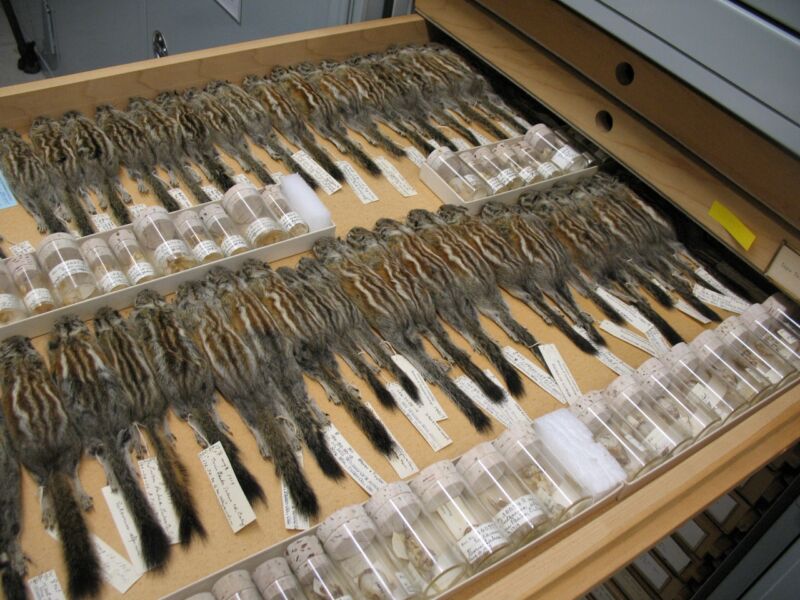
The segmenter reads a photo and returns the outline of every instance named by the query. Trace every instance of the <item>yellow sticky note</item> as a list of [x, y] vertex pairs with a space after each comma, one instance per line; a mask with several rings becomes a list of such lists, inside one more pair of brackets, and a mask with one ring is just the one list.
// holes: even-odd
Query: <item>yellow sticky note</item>
[[718, 201], [714, 201], [708, 213], [711, 217], [723, 226], [723, 228], [731, 234], [738, 244], [742, 246], [745, 250], [749, 250], [756, 237], [754, 233], [732, 212], [728, 208]]

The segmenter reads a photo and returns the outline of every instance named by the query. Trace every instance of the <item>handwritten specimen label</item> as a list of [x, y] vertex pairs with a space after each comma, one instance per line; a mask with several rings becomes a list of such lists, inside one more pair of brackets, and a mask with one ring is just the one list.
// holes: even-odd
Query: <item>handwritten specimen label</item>
[[326, 193], [331, 195], [342, 188], [341, 184], [335, 179], [316, 161], [304, 150], [300, 150], [291, 156], [303, 169], [307, 173], [311, 176]]
[[212, 185], [207, 185], [202, 187], [202, 189], [205, 193], [210, 199], [212, 201], [221, 201], [225, 195], [218, 189]]
[[430, 446], [434, 451], [438, 451], [451, 444], [452, 440], [447, 434], [423, 407], [413, 401], [399, 384], [393, 382], [387, 385], [387, 388], [395, 399], [401, 411]]
[[543, 344], [539, 346], [543, 357], [561, 393], [562, 397], [568, 404], [583, 396], [571, 372], [559, 352], [556, 346], [552, 344]]
[[502, 349], [503, 355], [509, 362], [529, 379], [554, 398], [564, 404], [565, 401], [553, 377], [535, 364], [512, 347], [507, 346]]
[[[286, 530], [307, 530], [310, 526], [310, 521], [308, 516], [303, 515], [298, 512], [296, 504], [292, 498], [287, 485], [283, 479], [281, 479], [281, 491], [284, 521]], [[296, 455], [299, 465], [303, 467], [303, 456], [302, 452], [297, 452]]]
[[749, 308], [750, 304], [746, 301], [740, 298], [733, 297], [723, 294], [714, 291], [698, 284], [694, 284], [693, 291], [695, 296], [704, 302], [713, 306], [735, 313], [740, 314]]
[[424, 163], [426, 159], [424, 155], [414, 146], [408, 146], [403, 149], [406, 155], [417, 167], [421, 167]]
[[383, 174], [394, 188], [404, 197], [409, 197], [417, 195], [416, 189], [410, 184], [390, 161], [385, 157], [382, 156], [375, 159]]
[[182, 209], [189, 208], [193, 205], [190, 200], [185, 193], [181, 188], [172, 188], [168, 190], [169, 195], [175, 200]]
[[385, 482], [356, 451], [332, 423], [324, 429], [324, 437], [333, 455], [350, 477], [370, 495], [374, 494]]
[[[395, 443], [395, 451], [386, 458], [400, 478], [405, 478], [419, 471], [412, 458], [400, 444], [388, 428], [386, 429], [390, 437]], [[366, 407], [370, 410], [377, 420], [382, 422], [378, 414], [369, 402], [365, 402]]]
[[600, 329], [637, 348], [655, 357], [655, 350], [649, 340], [633, 332], [622, 326], [616, 324], [608, 320], [603, 320], [600, 324]]
[[132, 516], [122, 495], [118, 492], [112, 491], [109, 485], [102, 487], [102, 492], [111, 513], [114, 522], [129, 558], [133, 565], [142, 572], [147, 570], [141, 549], [141, 542], [139, 534]]
[[49, 570], [28, 580], [27, 584], [34, 600], [67, 600], [57, 576], [54, 570]]
[[138, 461], [144, 490], [157, 519], [167, 535], [171, 544], [179, 543], [179, 521], [173, 501], [169, 494], [157, 461], [154, 457]]
[[35, 253], [35, 249], [33, 245], [27, 240], [22, 241], [10, 247], [11, 253], [15, 256], [20, 256], [26, 254], [30, 254]]
[[226, 453], [220, 442], [216, 443], [199, 452], [200, 459], [214, 490], [216, 496], [233, 532], [237, 532], [257, 518], [236, 477]]
[[112, 220], [108, 215], [104, 214], [94, 214], [91, 218], [94, 225], [98, 232], [101, 232], [113, 230], [116, 226]]
[[337, 161], [336, 163], [343, 173], [347, 182], [353, 190], [359, 199], [363, 204], [367, 204], [377, 201], [378, 197], [349, 162], [345, 161]]
[[421, 401], [426, 410], [430, 415], [432, 419], [438, 422], [447, 419], [447, 416], [438, 400], [436, 399], [427, 383], [419, 371], [404, 356], [395, 354], [391, 358], [396, 364], [412, 381], [416, 386], [419, 392]]

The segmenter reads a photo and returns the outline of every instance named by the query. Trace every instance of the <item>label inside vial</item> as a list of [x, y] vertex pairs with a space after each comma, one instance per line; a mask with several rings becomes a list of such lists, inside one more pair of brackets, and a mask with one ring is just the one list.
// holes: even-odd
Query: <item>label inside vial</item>
[[463, 177], [472, 188], [477, 189], [480, 187], [481, 183], [480, 179], [476, 176], [472, 174], [467, 174]]
[[503, 169], [497, 176], [501, 182], [503, 186], [507, 185], [514, 180], [514, 172], [510, 169]]
[[90, 271], [87, 265], [83, 260], [77, 259], [72, 259], [60, 263], [50, 270], [49, 276], [54, 285], [57, 285], [67, 278], [79, 274], [89, 274]]
[[297, 212], [292, 211], [287, 213], [286, 213], [280, 218], [279, 223], [287, 232], [297, 225], [305, 223]]
[[719, 397], [711, 390], [703, 384], [698, 382], [691, 388], [690, 393], [710, 408], [714, 409], [720, 401]]
[[269, 233], [277, 230], [281, 230], [281, 228], [271, 217], [261, 217], [250, 224], [247, 228], [246, 235], [251, 244], [255, 244], [260, 236], [266, 233]]
[[147, 277], [152, 277], [156, 275], [156, 272], [151, 264], [146, 262], [137, 262], [128, 269], [127, 274], [128, 279], [135, 285], [143, 279]]
[[407, 597], [413, 596], [419, 593], [419, 588], [411, 578], [400, 570], [394, 573], [396, 577]]
[[0, 310], [11, 310], [20, 311], [24, 310], [21, 302], [15, 295], [11, 294], [2, 293], [0, 296]]
[[202, 262], [210, 255], [215, 254], [219, 254], [219, 249], [215, 242], [209, 240], [201, 241], [192, 248], [192, 252], [197, 260]]
[[489, 186], [493, 194], [498, 192], [503, 186], [503, 184], [498, 177], [493, 177], [486, 180], [487, 185]]
[[459, 539], [457, 543], [461, 551], [469, 563], [474, 563], [485, 555], [490, 554], [507, 543], [507, 539], [497, 525], [492, 521], [480, 525], [471, 530], [465, 535]]
[[561, 169], [568, 169], [575, 160], [581, 155], [571, 147], [566, 145], [561, 148], [551, 157], [551, 161], [558, 167]]
[[647, 449], [633, 436], [629, 434], [623, 436], [626, 442], [632, 447], [639, 452], [644, 454], [647, 453]]
[[534, 180], [536, 176], [536, 170], [532, 167], [528, 166], [519, 171], [519, 175], [522, 180], [527, 184]]
[[672, 444], [665, 434], [657, 428], [655, 428], [646, 436], [645, 440], [650, 446], [654, 448], [660, 453], [667, 452], [672, 448]]
[[128, 280], [124, 274], [121, 271], [116, 270], [108, 272], [102, 276], [98, 282], [100, 288], [107, 293], [121, 286], [128, 286]]
[[781, 382], [782, 378], [780, 373], [773, 368], [765, 369], [764, 370], [763, 376], [767, 378], [771, 384], [776, 384]]
[[538, 173], [545, 179], [548, 179], [554, 177], [559, 174], [559, 169], [553, 164], [549, 162], [541, 162], [537, 168]]
[[545, 515], [538, 501], [534, 496], [529, 494], [520, 497], [496, 513], [495, 517], [495, 521], [508, 535], [512, 535], [521, 527], [527, 525], [534, 525], [540, 522], [544, 519]]
[[777, 333], [788, 345], [793, 345], [797, 343], [797, 338], [793, 335], [785, 328], [780, 328]]
[[181, 240], [174, 239], [176, 240], [168, 240], [159, 245], [154, 252], [155, 259], [157, 263], [162, 263], [168, 259], [178, 256], [184, 256], [190, 254], [187, 245]]
[[437, 508], [437, 512], [447, 528], [456, 539], [461, 538], [477, 521], [471, 511], [466, 505], [462, 498], [458, 497], [453, 497], [450, 502], [446, 502]]
[[228, 235], [222, 242], [221, 247], [224, 253], [229, 256], [240, 250], [247, 249], [248, 247], [247, 243], [244, 238], [238, 235]]

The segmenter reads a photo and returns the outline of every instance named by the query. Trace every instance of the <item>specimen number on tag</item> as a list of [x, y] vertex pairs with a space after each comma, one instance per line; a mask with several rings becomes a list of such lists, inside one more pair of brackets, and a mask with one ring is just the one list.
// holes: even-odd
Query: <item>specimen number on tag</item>
[[220, 505], [233, 532], [237, 532], [257, 518], [238, 481], [225, 451], [220, 442], [216, 443], [199, 452], [201, 462], [211, 483]]

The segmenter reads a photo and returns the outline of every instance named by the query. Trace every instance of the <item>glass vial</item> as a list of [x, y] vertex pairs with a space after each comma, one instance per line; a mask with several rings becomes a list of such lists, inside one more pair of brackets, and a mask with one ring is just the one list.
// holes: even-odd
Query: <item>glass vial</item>
[[800, 370], [800, 340], [792, 334], [760, 304], [753, 304], [745, 312], [740, 315], [740, 319], [760, 342], [768, 346], [796, 370]]
[[365, 503], [364, 508], [377, 527], [380, 534], [396, 561], [414, 576], [424, 583], [423, 593], [427, 596], [435, 596], [445, 591], [465, 575], [467, 568], [466, 560], [448, 541], [446, 535], [438, 528], [424, 511], [421, 502], [406, 483], [401, 481], [384, 485]]
[[439, 528], [448, 532], [459, 550], [474, 570], [497, 561], [510, 551], [509, 540], [490, 514], [473, 494], [456, 468], [450, 461], [439, 461], [422, 470], [415, 479], [410, 481], [410, 487], [421, 500], [426, 511]]
[[489, 441], [477, 445], [463, 455], [457, 462], [456, 466], [472, 490], [483, 504], [494, 515], [494, 519], [514, 546], [519, 546], [540, 535], [544, 530], [549, 518], [541, 502], [514, 474], [500, 452]]
[[13, 280], [5, 262], [0, 262], [0, 325], [2, 325], [16, 321], [28, 315], [23, 303], [18, 294], [17, 288]]
[[786, 332], [794, 339], [800, 338], [800, 315], [795, 305], [782, 294], [778, 293], [771, 296], [761, 304], [762, 306], [780, 322], [786, 328]]
[[224, 209], [234, 221], [245, 229], [245, 235], [250, 245], [256, 247], [266, 246], [288, 238], [288, 235], [277, 222], [277, 218], [268, 207], [260, 195], [257, 188], [250, 184], [236, 184], [225, 193], [222, 203]]
[[237, 228], [229, 216], [220, 205], [216, 204], [203, 206], [200, 210], [199, 214], [211, 237], [222, 250], [225, 256], [233, 256], [251, 249], [244, 237], [239, 234]]
[[599, 391], [587, 393], [570, 407], [571, 412], [586, 425], [591, 432], [595, 441], [605, 447], [631, 479], [662, 460], [661, 455], [646, 443], [643, 436], [618, 413], [606, 404], [603, 393]]
[[689, 344], [710, 371], [721, 378], [725, 384], [733, 389], [747, 402], [751, 402], [770, 385], [769, 381], [763, 378], [752, 369], [748, 370], [747, 366], [733, 350], [727, 346], [713, 330], [704, 330]]
[[782, 359], [778, 353], [758, 339], [749, 329], [739, 317], [728, 317], [717, 328], [717, 334], [721, 336], [724, 343], [730, 346], [747, 365], [748, 370], [753, 371], [773, 385], [778, 384], [793, 371], [792, 367]]
[[717, 414], [724, 421], [733, 414], [737, 413], [747, 406], [747, 400], [736, 391], [735, 386], [728, 383], [720, 375], [713, 372], [686, 343], [681, 342], [672, 347], [664, 358], [675, 378], [683, 382], [695, 399]]
[[207, 231], [198, 214], [192, 211], [184, 211], [174, 216], [174, 222], [177, 229], [183, 239], [189, 247], [194, 257], [198, 262], [203, 264], [215, 261], [224, 258], [223, 252]]
[[326, 552], [337, 564], [358, 596], [376, 600], [404, 600], [418, 594], [420, 590], [417, 582], [394, 561], [379, 535], [376, 527], [361, 505], [352, 505], [336, 511], [318, 526], [317, 534]]
[[435, 150], [429, 155], [427, 162], [433, 169], [463, 201], [470, 201], [489, 195], [489, 191], [482, 181], [463, 164], [449, 148], [441, 147]]
[[24, 304], [32, 315], [42, 314], [55, 308], [56, 303], [48, 285], [47, 278], [40, 267], [34, 254], [22, 254], [22, 255], [9, 258], [7, 264], [13, 280], [20, 292]]
[[498, 177], [503, 184], [505, 190], [514, 189], [524, 184], [523, 180], [518, 176], [517, 172], [507, 160], [498, 156], [488, 148], [480, 148], [474, 152], [477, 159], [484, 162], [494, 170], [498, 172]]
[[262, 600], [261, 595], [247, 570], [241, 569], [229, 573], [218, 579], [212, 587], [212, 591], [217, 600]]
[[474, 152], [467, 151], [459, 153], [458, 157], [466, 167], [480, 179], [488, 190], [490, 195], [495, 195], [507, 190], [507, 184], [504, 180], [500, 178], [500, 170], [478, 158]]
[[643, 363], [636, 371], [636, 376], [644, 391], [669, 413], [671, 417], [677, 420], [684, 430], [690, 431], [695, 438], [702, 434], [706, 429], [720, 423], [720, 417], [692, 395], [690, 389], [682, 381], [671, 374], [668, 367], [657, 358], [651, 358]]
[[253, 571], [252, 577], [264, 600], [306, 600], [306, 597], [286, 560], [282, 557], [277, 557], [264, 562]]
[[691, 441], [692, 437], [688, 430], [684, 430], [674, 418], [644, 390], [632, 375], [622, 375], [612, 382], [604, 392], [606, 399], [617, 412], [644, 438], [645, 442], [664, 457]]
[[98, 237], [84, 241], [81, 245], [81, 250], [97, 282], [99, 289], [105, 294], [129, 287], [130, 284], [126, 276], [122, 271], [117, 260], [106, 241]]
[[564, 172], [574, 172], [585, 168], [589, 165], [587, 159], [544, 124], [533, 125], [526, 133], [524, 139], [531, 148], [537, 159], [551, 162]]
[[493, 147], [494, 154], [501, 163], [512, 169], [520, 179], [523, 185], [527, 185], [532, 184], [542, 179], [535, 166], [530, 164], [524, 164], [514, 150], [512, 145], [507, 142], [500, 142]]
[[538, 159], [530, 146], [523, 141], [513, 143], [511, 147], [518, 157], [521, 163], [534, 169], [542, 180], [547, 180], [562, 175], [562, 171], [550, 161]]
[[561, 463], [550, 453], [528, 424], [518, 424], [502, 433], [492, 444], [502, 454], [511, 468], [528, 488], [534, 492], [554, 521], [560, 521], [581, 511], [592, 503], [591, 494], [576, 482]]
[[189, 597], [184, 600], [217, 600], [213, 593], [209, 592], [200, 592]]
[[149, 262], [133, 232], [127, 229], [119, 229], [110, 235], [108, 239], [111, 248], [118, 260], [129, 281], [134, 285], [148, 282], [156, 278], [158, 274], [153, 265]]
[[313, 535], [308, 535], [289, 544], [285, 550], [285, 558], [298, 580], [309, 600], [351, 600], [353, 594], [338, 569], [325, 553], [317, 537]]
[[71, 233], [55, 233], [46, 237], [40, 242], [37, 252], [40, 263], [47, 274], [55, 290], [64, 305], [68, 305], [81, 301], [93, 295], [97, 289], [95, 278], [80, 251], [77, 240]]
[[299, 214], [289, 206], [288, 202], [283, 193], [279, 184], [267, 185], [262, 191], [261, 196], [268, 207], [278, 218], [278, 222], [284, 230], [288, 233], [290, 237], [294, 237], [308, 233], [309, 227]]
[[173, 274], [187, 269], [196, 266], [197, 262], [187, 245], [180, 236], [166, 209], [162, 207], [153, 206], [147, 208], [133, 223], [134, 232], [145, 249], [151, 253], [154, 263], [160, 271], [166, 274]]

